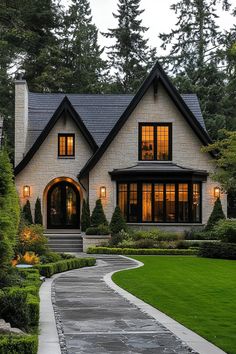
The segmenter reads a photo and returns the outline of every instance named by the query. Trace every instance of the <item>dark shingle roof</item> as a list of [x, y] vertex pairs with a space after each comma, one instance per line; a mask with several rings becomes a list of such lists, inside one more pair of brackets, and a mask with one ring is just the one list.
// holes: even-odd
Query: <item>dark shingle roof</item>
[[[134, 96], [132, 95], [100, 95], [78, 94], [69, 94], [66, 95], [96, 142], [98, 146], [100, 146], [131, 101]], [[26, 146], [26, 152], [30, 149], [40, 134], [47, 124], [65, 96], [65, 94], [47, 94], [35, 93], [29, 92], [29, 115], [28, 132]], [[202, 115], [198, 99], [195, 94], [184, 94], [182, 97], [203, 128], [206, 129]]]

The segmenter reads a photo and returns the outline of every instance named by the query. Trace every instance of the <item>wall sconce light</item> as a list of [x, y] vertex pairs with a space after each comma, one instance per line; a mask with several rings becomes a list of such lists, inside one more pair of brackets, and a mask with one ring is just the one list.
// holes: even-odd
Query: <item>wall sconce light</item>
[[106, 196], [106, 188], [107, 187], [103, 186], [101, 187], [100, 188], [100, 198], [105, 198]]
[[25, 185], [23, 188], [23, 197], [25, 197], [23, 198], [30, 197], [30, 186]]
[[219, 187], [215, 187], [214, 190], [214, 197], [216, 198], [220, 198], [220, 188]]

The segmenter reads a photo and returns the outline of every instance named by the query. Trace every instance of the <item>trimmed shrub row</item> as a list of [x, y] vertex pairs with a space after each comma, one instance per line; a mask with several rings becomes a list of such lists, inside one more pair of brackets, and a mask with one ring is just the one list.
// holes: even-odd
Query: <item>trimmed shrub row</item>
[[67, 259], [59, 261], [58, 262], [45, 264], [35, 265], [35, 268], [37, 268], [42, 276], [49, 278], [54, 274], [59, 273], [70, 270], [84, 267], [88, 266], [92, 266], [95, 265], [96, 261], [94, 258], [69, 258], [71, 259]]
[[0, 354], [37, 354], [38, 344], [38, 342], [37, 335], [28, 335], [26, 336], [0, 336]]
[[196, 255], [198, 251], [199, 250], [193, 249], [142, 249], [122, 248], [121, 248], [99, 247], [92, 247], [88, 248], [87, 253], [92, 254], [110, 254], [131, 255]]
[[211, 258], [231, 259], [234, 260], [236, 259], [236, 244], [228, 243], [214, 242], [210, 242], [208, 243], [204, 243], [200, 246], [198, 255], [202, 257]]

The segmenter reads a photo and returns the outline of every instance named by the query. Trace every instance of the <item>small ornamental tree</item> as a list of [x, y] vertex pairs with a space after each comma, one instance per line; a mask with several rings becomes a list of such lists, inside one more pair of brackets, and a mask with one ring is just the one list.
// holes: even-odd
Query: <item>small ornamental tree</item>
[[103, 208], [102, 204], [101, 199], [98, 199], [92, 213], [91, 220], [91, 224], [92, 226], [107, 225], [108, 227], [108, 224]]
[[23, 210], [22, 210], [25, 221], [29, 224], [33, 224], [32, 214], [31, 211], [31, 207], [30, 202], [28, 199], [26, 203], [23, 207]]
[[90, 211], [88, 200], [87, 203], [85, 199], [83, 201], [82, 211], [81, 220], [81, 231], [83, 232], [87, 231], [85, 230], [91, 226]]
[[220, 198], [217, 198], [214, 205], [212, 212], [208, 220], [207, 224], [205, 228], [206, 231], [212, 230], [213, 228], [219, 220], [224, 219], [225, 219], [225, 216], [223, 211], [221, 202]]
[[42, 219], [41, 204], [41, 203], [39, 196], [36, 200], [35, 207], [34, 220], [36, 225], [37, 224], [41, 225], [43, 224]]
[[126, 223], [122, 214], [119, 206], [117, 206], [114, 211], [110, 224], [110, 229], [112, 234], [116, 234], [123, 230], [125, 231], [127, 228], [127, 227]]

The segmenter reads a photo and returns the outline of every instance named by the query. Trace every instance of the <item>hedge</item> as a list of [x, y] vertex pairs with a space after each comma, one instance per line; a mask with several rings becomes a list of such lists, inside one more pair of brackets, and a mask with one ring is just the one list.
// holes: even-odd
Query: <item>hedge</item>
[[38, 346], [38, 340], [37, 335], [28, 335], [26, 336], [0, 336], [0, 354], [37, 354]]
[[195, 255], [199, 252], [198, 251], [197, 249], [141, 249], [123, 248], [119, 248], [99, 247], [92, 247], [88, 248], [87, 253], [92, 254], [110, 254], [131, 255]]
[[198, 255], [201, 257], [211, 258], [230, 259], [235, 260], [236, 258], [236, 244], [229, 243], [213, 242], [208, 242], [210, 243], [205, 243], [200, 246]]
[[43, 264], [33, 266], [38, 269], [41, 275], [46, 277], [49, 278], [54, 274], [59, 273], [70, 270], [84, 267], [88, 266], [92, 266], [95, 265], [96, 261], [94, 258], [70, 258], [53, 263]]

